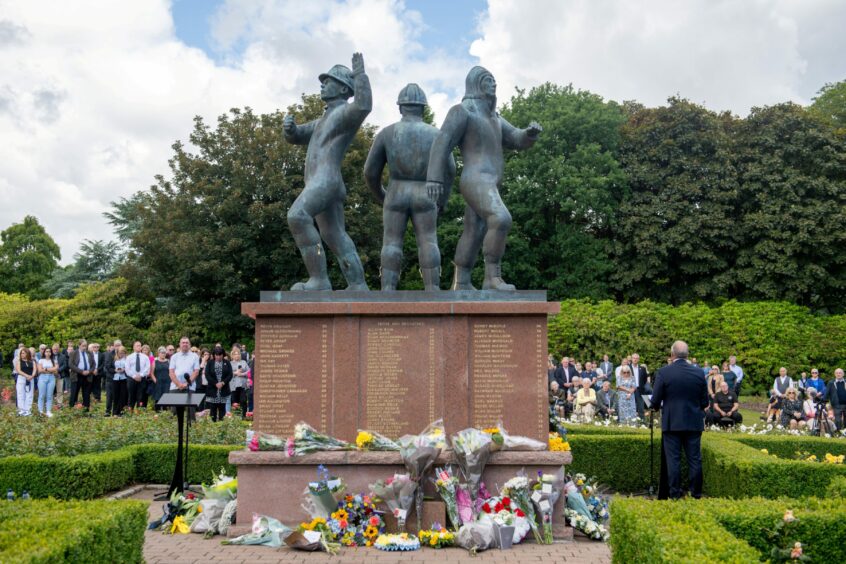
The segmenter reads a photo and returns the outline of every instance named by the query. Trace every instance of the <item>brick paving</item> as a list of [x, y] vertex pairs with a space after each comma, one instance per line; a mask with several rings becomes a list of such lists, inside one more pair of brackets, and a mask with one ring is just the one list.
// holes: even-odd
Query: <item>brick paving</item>
[[[339, 556], [330, 556], [324, 553], [312, 553], [292, 550], [285, 548], [276, 549], [251, 546], [225, 546], [220, 544], [221, 536], [206, 540], [200, 534], [169, 535], [156, 531], [147, 531], [144, 549], [144, 558], [148, 564], [193, 563], [203, 564], [210, 563], [242, 564], [272, 562], [286, 562], [302, 564], [324, 562], [348, 564], [391, 563], [409, 563], [414, 564], [437, 563], [464, 564], [484, 562], [489, 563], [541, 562], [552, 563], [611, 563], [610, 549], [604, 544], [577, 537], [575, 541], [556, 543], [552, 545], [521, 544], [508, 551], [491, 550], [480, 553], [474, 558], [465, 550], [456, 548], [436, 550], [424, 548], [420, 550], [399, 555], [370, 548], [342, 548]], [[149, 489], [145, 489], [131, 496], [132, 499], [151, 501], [155, 492]], [[161, 504], [157, 502], [150, 505], [149, 513], [150, 521], [161, 516]]]

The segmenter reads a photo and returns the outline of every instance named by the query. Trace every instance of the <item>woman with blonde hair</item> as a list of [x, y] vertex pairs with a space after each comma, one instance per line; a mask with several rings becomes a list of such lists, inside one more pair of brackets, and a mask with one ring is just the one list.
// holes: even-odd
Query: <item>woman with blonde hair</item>
[[242, 360], [241, 350], [237, 348], [233, 348], [230, 353], [230, 361], [233, 376], [230, 384], [230, 388], [232, 392], [231, 401], [232, 405], [238, 404], [241, 410], [242, 417], [246, 417], [247, 405], [247, 397], [246, 393], [247, 385], [247, 375], [249, 367], [246, 361]]

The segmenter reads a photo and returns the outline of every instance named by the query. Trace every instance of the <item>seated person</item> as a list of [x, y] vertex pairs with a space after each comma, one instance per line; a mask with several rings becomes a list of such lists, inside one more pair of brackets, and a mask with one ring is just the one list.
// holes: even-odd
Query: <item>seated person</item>
[[597, 402], [596, 392], [592, 387], [592, 382], [588, 377], [581, 379], [581, 387], [578, 391], [575, 398], [575, 413], [586, 422], [591, 422], [595, 414]]
[[560, 388], [557, 381], [554, 380], [549, 383], [549, 402], [553, 409], [557, 417], [565, 417], [566, 392]]
[[577, 393], [581, 387], [581, 380], [580, 376], [574, 376], [572, 379], [572, 383], [571, 387], [566, 390], [566, 394], [567, 399], [565, 409], [568, 418], [574, 411], [575, 407], [575, 399]]
[[741, 424], [743, 418], [739, 412], [739, 404], [737, 396], [735, 392], [729, 388], [729, 384], [724, 380], [720, 384], [720, 389], [715, 395], [712, 407], [709, 413], [709, 423], [720, 425]]
[[618, 395], [616, 391], [611, 389], [610, 384], [607, 380], [604, 380], [600, 389], [596, 394], [597, 398], [597, 412], [600, 417], [605, 418], [617, 417], [618, 401]]
[[783, 427], [792, 429], [805, 428], [806, 424], [803, 414], [802, 400], [798, 399], [796, 389], [792, 387], [788, 388], [782, 401], [782, 407], [780, 423]]

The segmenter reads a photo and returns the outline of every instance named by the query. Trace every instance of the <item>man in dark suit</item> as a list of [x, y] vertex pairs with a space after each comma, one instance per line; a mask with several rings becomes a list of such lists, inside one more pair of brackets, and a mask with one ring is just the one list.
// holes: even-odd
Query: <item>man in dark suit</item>
[[602, 385], [599, 391], [596, 392], [597, 402], [597, 411], [599, 416], [606, 419], [612, 417], [617, 416], [618, 404], [618, 394], [616, 390], [611, 389], [610, 384], [611, 383], [606, 380]]
[[103, 386], [105, 378], [105, 359], [106, 355], [105, 352], [101, 351], [99, 343], [94, 343], [89, 346], [94, 360], [94, 366], [92, 388], [92, 396], [97, 402], [101, 402]]
[[608, 353], [603, 356], [603, 360], [600, 364], [599, 367], [604, 374], [607, 381], [615, 383], [614, 367], [613, 363], [610, 362]]
[[846, 380], [844, 380], [844, 370], [838, 367], [835, 371], [835, 377], [827, 386], [826, 394], [833, 411], [837, 430], [841, 430], [846, 428]]
[[561, 364], [556, 369], [554, 373], [554, 379], [559, 383], [559, 387], [566, 393], [571, 391], [575, 394], [576, 390], [572, 390], [572, 384], [573, 378], [579, 375], [574, 366], [570, 362], [569, 357], [562, 357]]
[[688, 363], [689, 349], [684, 341], [676, 341], [671, 348], [671, 363], [658, 371], [651, 399], [652, 409], [661, 409], [662, 421], [662, 438], [667, 468], [670, 499], [677, 499], [681, 497], [681, 452], [683, 448], [688, 462], [691, 494], [694, 498], [700, 498], [702, 494], [701, 434], [704, 430], [705, 408], [709, 405], [706, 380], [701, 376], [701, 371]]
[[77, 349], [72, 352], [70, 357], [69, 366], [71, 377], [71, 405], [75, 407], [80, 389], [82, 392], [82, 404], [87, 412], [90, 408], [90, 398], [92, 389], [95, 366], [95, 360], [93, 354], [88, 349], [88, 344], [86, 340], [81, 340]]
[[104, 360], [105, 388], [106, 401], [105, 414], [106, 417], [111, 416], [113, 411], [114, 391], [114, 377], [116, 372], [115, 361], [118, 350], [122, 345], [121, 340], [116, 340], [109, 347]]

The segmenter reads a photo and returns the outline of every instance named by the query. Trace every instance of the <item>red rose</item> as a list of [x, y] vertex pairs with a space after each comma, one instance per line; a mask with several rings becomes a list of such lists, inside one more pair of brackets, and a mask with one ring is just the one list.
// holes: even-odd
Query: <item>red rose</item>
[[499, 502], [495, 505], [494, 509], [497, 513], [503, 510], [503, 506], [501, 502]]
[[515, 514], [519, 517], [525, 517], [525, 513], [520, 509], [518, 507], [515, 511]]
[[502, 500], [503, 505], [507, 508], [510, 509], [511, 501], [510, 503], [510, 498], [506, 497], [505, 496]]
[[188, 500], [192, 500], [196, 497], [195, 496], [194, 494], [189, 492], [186, 496], [186, 497]]
[[485, 513], [491, 513], [491, 509], [488, 503], [484, 503], [486, 504], [483, 504], [482, 509]]

